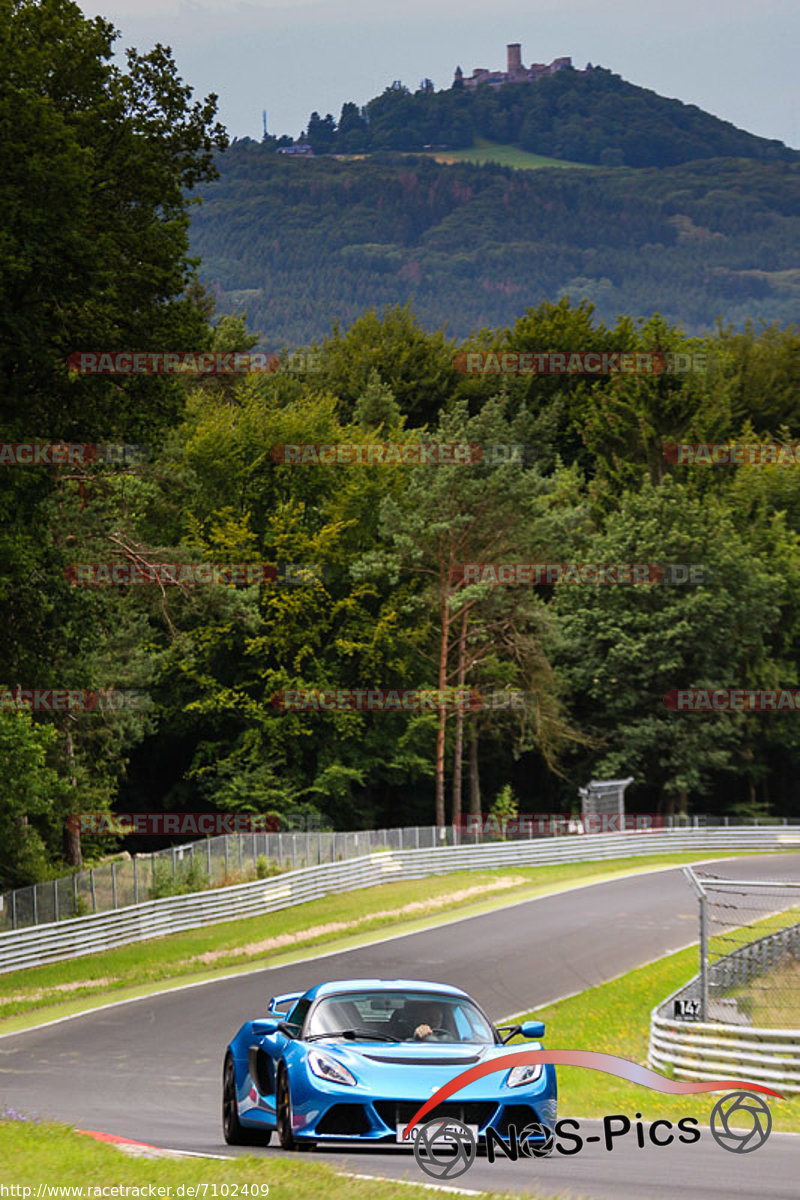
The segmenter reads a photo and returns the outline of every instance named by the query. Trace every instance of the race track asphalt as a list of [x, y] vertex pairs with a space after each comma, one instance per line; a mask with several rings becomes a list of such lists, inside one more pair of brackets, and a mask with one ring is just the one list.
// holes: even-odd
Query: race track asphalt
[[[647, 875], [603, 882], [349, 950], [124, 1003], [54, 1024], [0, 1038], [0, 1105], [167, 1147], [217, 1154], [237, 1153], [223, 1143], [219, 1121], [221, 1060], [226, 1043], [244, 1021], [263, 1013], [268, 996], [305, 988], [322, 979], [373, 977], [430, 979], [466, 988], [496, 1021], [601, 982], [697, 940], [697, 900], [678, 868]], [[618, 1200], [795, 1200], [800, 1194], [800, 1137], [777, 1134], [756, 1154], [738, 1155], [719, 1148], [706, 1131], [697, 1144], [639, 1148], [633, 1135], [619, 1141], [609, 1153], [601, 1143], [586, 1147], [578, 1156], [490, 1163], [481, 1158], [458, 1183], [472, 1189], [557, 1192]], [[425, 1179], [408, 1151], [335, 1151], [325, 1147], [310, 1156], [362, 1174], [402, 1176], [422, 1183]], [[728, 860], [708, 868], [716, 873], [747, 879], [800, 879], [800, 854]], [[265, 1181], [269, 1182], [269, 1157], [282, 1151], [272, 1147], [254, 1151], [265, 1156]]]

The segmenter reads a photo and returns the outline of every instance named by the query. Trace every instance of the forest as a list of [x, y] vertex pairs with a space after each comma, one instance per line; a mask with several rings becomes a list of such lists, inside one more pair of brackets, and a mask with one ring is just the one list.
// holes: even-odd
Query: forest
[[520, 170], [490, 165], [442, 165], [422, 156], [379, 153], [363, 161], [283, 158], [254, 141], [239, 142], [218, 158], [220, 179], [202, 185], [203, 203], [192, 207], [191, 250], [201, 260], [200, 277], [213, 293], [220, 313], [243, 313], [267, 350], [304, 345], [328, 334], [334, 318], [351, 324], [366, 308], [411, 303], [423, 326], [461, 338], [482, 327], [509, 327], [525, 308], [566, 297], [591, 300], [600, 319], [613, 323], [620, 313], [659, 314], [693, 334], [713, 331], [719, 319], [742, 330], [748, 319], [793, 322], [800, 302], [800, 164], [735, 158], [707, 159], [664, 169]]
[[[783, 271], [796, 244], [797, 176], [793, 163], [727, 160], [600, 176], [439, 167], [427, 162], [285, 163], [259, 146], [228, 146], [213, 96], [194, 101], [164, 46], [115, 64], [111, 25], [59, 0], [46, 6], [15, 2], [0, 56], [0, 70], [27, 86], [0, 90], [0, 141], [8, 168], [0, 196], [0, 442], [11, 451], [0, 462], [0, 752], [5, 784], [0, 811], [0, 888], [45, 878], [108, 850], [108, 839], [80, 836], [76, 816], [108, 811], [268, 813], [338, 829], [440, 823], [489, 808], [509, 788], [522, 812], [570, 812], [588, 779], [633, 775], [631, 811], [797, 817], [800, 725], [797, 711], [679, 710], [670, 699], [677, 689], [797, 689], [800, 634], [800, 470], [791, 457], [713, 464], [681, 461], [676, 443], [797, 443], [800, 328], [742, 290], [717, 327], [696, 335], [677, 316], [689, 267], [733, 281], [745, 259], [766, 272]], [[643, 261], [638, 296], [674, 289], [668, 305], [642, 301], [609, 318], [583, 291], [554, 298], [544, 285], [508, 292], [507, 317], [487, 321], [478, 302], [451, 322], [458, 333], [431, 324], [432, 298], [377, 303], [351, 284], [403, 270], [415, 241], [455, 279], [440, 301], [471, 290], [472, 255], [497, 256], [493, 278], [548, 271], [570, 243], [568, 269], [612, 270], [619, 255]], [[80, 374], [71, 356], [86, 351], [245, 355], [260, 345], [280, 352], [278, 368], [254, 373]], [[466, 373], [463, 355], [490, 352], [656, 356], [692, 369], [636, 373]], [[464, 565], [485, 564], [658, 564], [667, 576], [634, 585], [499, 582]], [[417, 708], [291, 705], [286, 695], [344, 692], [432, 692], [439, 700]], [[257, 324], [243, 302], [219, 310], [212, 285], [223, 265], [269, 297]], [[479, 447], [469, 456], [357, 462], [352, 447]], [[351, 461], [306, 462], [287, 448], [350, 446]], [[34, 706], [28, 697], [62, 693], [104, 696], [106, 703]], [[294, 288], [303, 299], [282, 328], [269, 314]], [[526, 259], [531, 211], [539, 198], [538, 257]], [[619, 208], [615, 222], [597, 221], [602, 188]], [[451, 705], [453, 692], [509, 701]], [[196, 260], [213, 228], [219, 256]], [[24, 454], [31, 445], [101, 449]]]

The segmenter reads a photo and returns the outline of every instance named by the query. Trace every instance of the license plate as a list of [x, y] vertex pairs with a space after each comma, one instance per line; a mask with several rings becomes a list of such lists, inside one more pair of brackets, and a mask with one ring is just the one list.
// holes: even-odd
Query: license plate
[[[406, 1125], [402, 1123], [396, 1126], [396, 1140], [398, 1144], [411, 1145], [416, 1139], [422, 1126], [417, 1125], [411, 1130], [407, 1139], [403, 1139], [403, 1135]], [[452, 1144], [454, 1140], [451, 1134], [447, 1132], [445, 1127], [441, 1135], [438, 1135], [431, 1145], [437, 1145]], [[477, 1141], [479, 1127], [476, 1125], [466, 1125], [465, 1127], [470, 1131]]]

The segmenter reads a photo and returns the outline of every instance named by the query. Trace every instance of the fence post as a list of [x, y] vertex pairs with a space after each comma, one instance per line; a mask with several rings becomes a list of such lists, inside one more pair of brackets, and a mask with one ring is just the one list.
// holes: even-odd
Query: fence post
[[54, 878], [53, 883], [54, 911], [54, 916], [55, 922], [59, 920], [58, 891], [57, 880]]
[[134, 853], [133, 860], [134, 892], [134, 903], [139, 904], [138, 870], [138, 856]]
[[32, 897], [33, 909], [33, 923], [34, 925], [38, 924], [38, 885], [34, 884], [33, 887]]
[[78, 915], [78, 900], [77, 871], [74, 872], [72, 877], [73, 889], [73, 903], [74, 907], [73, 911], [73, 915], [77, 917]]
[[707, 913], [707, 898], [704, 894], [699, 899], [700, 931], [700, 968], [701, 1008], [701, 1021], [705, 1022], [708, 1018], [708, 936]]
[[240, 834], [238, 835], [239, 851], [239, 867], [240, 875], [243, 874], [243, 847], [242, 840], [244, 835]]
[[93, 912], [97, 913], [97, 902], [95, 884], [94, 868], [90, 868], [90, 885], [93, 908]]
[[211, 839], [209, 836], [206, 843], [207, 847], [207, 877], [210, 885], [212, 881], [211, 845]]
[[225, 866], [225, 870], [226, 880], [229, 873], [229, 850], [228, 835], [226, 834], [222, 836], [224, 836], [224, 846]]
[[12, 924], [12, 930], [16, 930], [17, 926], [16, 899], [16, 888], [11, 893]]
[[111, 866], [112, 897], [113, 908], [116, 910], [118, 906], [117, 899], [116, 868], [116, 863], [112, 861]]
[[154, 850], [151, 854], [151, 888], [154, 893], [156, 889], [156, 875], [155, 854]]

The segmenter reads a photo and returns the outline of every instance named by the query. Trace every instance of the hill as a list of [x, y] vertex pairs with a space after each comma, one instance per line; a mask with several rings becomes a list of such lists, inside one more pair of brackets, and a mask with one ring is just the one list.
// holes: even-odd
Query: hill
[[[628, 82], [608, 69], [588, 66], [582, 71], [570, 66], [531, 82], [479, 86], [473, 89], [456, 85], [436, 92], [428, 79], [414, 94], [398, 81], [361, 108], [350, 102], [343, 106], [339, 121], [312, 112], [305, 135], [315, 154], [467, 149], [480, 137], [542, 156], [604, 166], [666, 167], [700, 159], [731, 157], [776, 161], [800, 161], [800, 153], [778, 141], [757, 137], [696, 107]], [[269, 139], [268, 145], [277, 148], [276, 139]]]
[[267, 349], [306, 344], [326, 333], [335, 319], [349, 324], [367, 308], [411, 301], [423, 325], [463, 337], [476, 327], [510, 325], [526, 307], [567, 294], [592, 299], [602, 320], [613, 321], [619, 312], [659, 313], [694, 333], [713, 326], [719, 316], [738, 326], [750, 317], [794, 321], [800, 292], [800, 164], [737, 159], [705, 160], [667, 169], [517, 170], [493, 165], [442, 165], [427, 158], [385, 153], [346, 163], [331, 158], [288, 160], [256, 142], [237, 142], [219, 159], [220, 179], [203, 187], [205, 203], [193, 211], [190, 249], [202, 258], [201, 274], [215, 292], [221, 312], [243, 311]]

